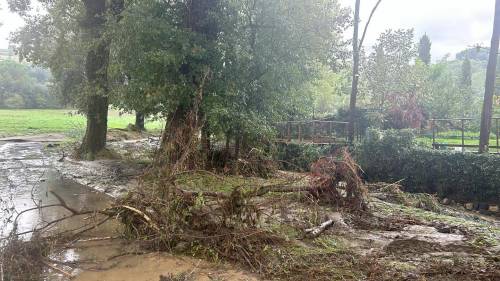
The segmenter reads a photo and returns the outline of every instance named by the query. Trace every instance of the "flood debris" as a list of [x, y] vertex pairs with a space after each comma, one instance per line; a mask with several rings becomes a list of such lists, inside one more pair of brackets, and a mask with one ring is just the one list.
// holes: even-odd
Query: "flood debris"
[[[126, 196], [118, 198], [111, 208], [86, 211], [100, 214], [103, 218], [116, 219], [123, 225], [120, 238], [137, 243], [139, 248], [129, 253], [146, 253], [150, 251], [162, 251], [201, 258], [217, 263], [227, 262], [259, 275], [253, 279], [290, 280], [495, 280], [499, 275], [500, 224], [497, 219], [458, 209], [453, 204], [445, 205], [432, 195], [404, 193], [397, 183], [365, 184], [360, 177], [360, 169], [345, 149], [337, 153], [320, 159], [312, 165], [311, 172], [303, 174], [279, 172], [265, 179], [256, 177], [221, 174], [212, 171], [153, 169], [142, 170], [143, 175], [136, 176], [137, 184]], [[149, 259], [143, 255], [135, 257], [122, 253], [114, 256], [123, 256], [124, 264], [115, 259], [99, 263], [108, 266], [99, 269], [102, 274], [127, 276], [131, 260]], [[65, 276], [64, 272], [73, 274], [84, 264], [60, 265], [47, 259], [45, 254], [37, 254], [41, 268]], [[182, 275], [193, 271], [194, 265], [190, 265], [180, 271], [170, 272], [152, 271], [153, 280], [180, 280], [198, 275]], [[71, 215], [80, 214], [83, 210], [74, 210], [60, 198], [59, 204], [68, 207]], [[40, 241], [51, 241], [54, 236], [41, 232]], [[79, 280], [100, 280], [89, 272]], [[137, 261], [135, 269], [146, 264]], [[8, 253], [8, 248], [3, 247], [2, 252]], [[81, 240], [93, 240], [92, 236]], [[109, 162], [98, 162], [105, 166]], [[82, 175], [82, 181], [89, 177]]]

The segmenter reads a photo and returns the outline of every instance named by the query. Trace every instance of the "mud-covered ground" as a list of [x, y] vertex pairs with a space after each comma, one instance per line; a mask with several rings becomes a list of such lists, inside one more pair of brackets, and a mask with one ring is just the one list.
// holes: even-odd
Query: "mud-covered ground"
[[[383, 183], [367, 184], [369, 207], [369, 212], [359, 216], [345, 209], [326, 206], [306, 200], [297, 194], [269, 194], [260, 200], [261, 222], [259, 226], [284, 238], [286, 245], [269, 245], [267, 263], [260, 270], [260, 276], [249, 272], [258, 270], [231, 265], [217, 259], [203, 260], [170, 254], [148, 253], [138, 243], [129, 241], [120, 236], [119, 226], [94, 231], [71, 245], [54, 253], [53, 258], [61, 263], [52, 264], [82, 281], [97, 280], [159, 280], [160, 275], [187, 273], [197, 280], [434, 280], [500, 280], [500, 222], [498, 218], [468, 211], [459, 206], [442, 205], [436, 197], [422, 194], [407, 194], [400, 191], [397, 185]], [[0, 147], [0, 152], [18, 151], [19, 155], [3, 162], [9, 178], [19, 185], [22, 177], [13, 175], [17, 173], [30, 174], [27, 178], [31, 185], [46, 180], [41, 171], [49, 166], [54, 167], [62, 177], [99, 191], [116, 198], [137, 187], [159, 139], [150, 136], [144, 137], [114, 135], [108, 146], [114, 159], [102, 159], [92, 162], [72, 160], [69, 151], [70, 147], [63, 144], [50, 145], [31, 141], [15, 148], [15, 144]], [[229, 192], [232, 188], [244, 185], [263, 185], [294, 181], [307, 181], [307, 175], [284, 172], [279, 172], [273, 179], [264, 179], [214, 175], [209, 173], [197, 173], [186, 175], [178, 181], [185, 189]], [[317, 238], [306, 238], [304, 229], [317, 226], [330, 219], [334, 219], [335, 223]], [[65, 280], [69, 277], [53, 270], [47, 270], [53, 275], [47, 280]], [[193, 252], [185, 249], [176, 249], [180, 252]], [[64, 195], [71, 199], [71, 191]], [[81, 208], [86, 208], [84, 201]]]

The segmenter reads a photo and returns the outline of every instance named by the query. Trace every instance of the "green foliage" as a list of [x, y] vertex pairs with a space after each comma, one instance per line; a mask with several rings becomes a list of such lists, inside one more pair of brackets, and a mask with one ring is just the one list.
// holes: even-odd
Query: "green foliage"
[[374, 131], [370, 133], [363, 145], [357, 149], [357, 159], [369, 180], [393, 182], [401, 180], [405, 190], [413, 192], [435, 193], [461, 202], [482, 202], [500, 204], [500, 157], [493, 155], [481, 155], [470, 153], [461, 153], [426, 149], [415, 147], [413, 135], [407, 131]]
[[471, 62], [469, 58], [465, 58], [462, 63], [462, 70], [460, 80], [460, 85], [464, 88], [468, 88], [472, 87], [472, 71]]
[[287, 170], [300, 171], [310, 171], [310, 165], [316, 161], [321, 157], [326, 155], [334, 149], [332, 146], [322, 146], [310, 144], [300, 144], [291, 143], [287, 144], [278, 144], [275, 158], [281, 163], [283, 169]]
[[474, 48], [469, 48], [460, 52], [456, 55], [456, 59], [459, 60], [464, 60], [467, 58], [474, 60], [480, 61], [487, 62], [489, 57], [489, 48], [478, 47], [480, 48], [472, 47]]
[[302, 99], [304, 103], [303, 105], [297, 106], [299, 113], [307, 118], [314, 118], [314, 119], [327, 117], [332, 115], [347, 107], [349, 103], [349, 94], [351, 86], [347, 77], [350, 74], [345, 71], [338, 73], [333, 71], [324, 65], [318, 65], [319, 74], [317, 78], [304, 84], [298, 91], [297, 95], [301, 94], [306, 97]]
[[[368, 56], [364, 65], [363, 85], [364, 101], [368, 107], [377, 109], [381, 112], [384, 128], [420, 128], [425, 125], [425, 120], [431, 118], [475, 117], [479, 115], [482, 96], [484, 89], [484, 63], [475, 60], [453, 61], [441, 60], [433, 64], [426, 63], [425, 59], [430, 59], [425, 53], [430, 45], [430, 40], [424, 36], [418, 45], [418, 57], [413, 45], [413, 35], [412, 30], [389, 30], [380, 36], [374, 51]], [[411, 62], [416, 58], [415, 64]], [[422, 60], [421, 56], [427, 57]]]
[[418, 58], [428, 66], [431, 62], [431, 46], [432, 44], [429, 37], [425, 33], [421, 38], [418, 45]]
[[[324, 66], [329, 63], [331, 47], [339, 42], [348, 18], [336, 1], [326, 0], [302, 1], [220, 1], [218, 6], [212, 11], [211, 17], [219, 30], [218, 36], [210, 42], [178, 25], [183, 16], [185, 5], [180, 2], [165, 3], [154, 1], [142, 1], [129, 4], [116, 25], [111, 26], [108, 32], [113, 39], [111, 72], [114, 82], [115, 104], [124, 109], [139, 109], [143, 112], [168, 116], [179, 104], [188, 103], [196, 90], [190, 77], [199, 77], [206, 67], [211, 70], [211, 77], [204, 87], [204, 95], [201, 109], [211, 133], [218, 137], [228, 132], [239, 135], [244, 132], [249, 142], [270, 137], [273, 133], [272, 127], [275, 121], [302, 118], [310, 113], [314, 106], [329, 98], [327, 95], [338, 96], [343, 80]], [[333, 102], [328, 106], [320, 109], [327, 112], [334, 107]]]
[[43, 1], [38, 3], [45, 13], [33, 13], [33, 5], [28, 1], [9, 0], [9, 5], [11, 10], [21, 15], [26, 23], [22, 28], [13, 33], [11, 41], [21, 59], [43, 68], [50, 69], [53, 79], [52, 91], [59, 99], [62, 104], [76, 106], [83, 109], [85, 105], [85, 76], [84, 72], [86, 51], [96, 42], [85, 41], [81, 28], [83, 21], [84, 11], [82, 1], [67, 0], [53, 1]]
[[0, 108], [28, 108], [32, 109], [41, 108], [57, 108], [58, 104], [54, 96], [51, 95], [48, 87], [50, 75], [46, 70], [39, 68], [32, 67], [28, 65], [8, 60], [0, 60]]

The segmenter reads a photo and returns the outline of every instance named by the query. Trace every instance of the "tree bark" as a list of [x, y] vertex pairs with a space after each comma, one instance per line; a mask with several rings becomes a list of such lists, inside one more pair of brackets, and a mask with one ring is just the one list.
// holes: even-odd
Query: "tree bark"
[[141, 131], [146, 131], [145, 126], [145, 118], [144, 114], [140, 112], [136, 112], [135, 119], [135, 126], [138, 131], [143, 132]]
[[205, 121], [204, 123], [201, 130], [201, 146], [203, 159], [205, 162], [205, 168], [208, 169], [210, 160], [211, 151], [210, 130], [207, 123]]
[[355, 131], [354, 124], [356, 120], [356, 107], [358, 90], [359, 74], [359, 49], [358, 45], [359, 27], [360, 0], [356, 0], [355, 7], [354, 22], [353, 45], [353, 63], [352, 84], [350, 100], [349, 114], [348, 131], [348, 138], [350, 142], [354, 142]]
[[92, 160], [98, 152], [105, 148], [106, 142], [108, 107], [108, 101], [107, 70], [109, 55], [108, 45], [102, 37], [102, 33], [105, 25], [106, 0], [86, 0], [84, 3], [86, 11], [86, 16], [83, 25], [85, 31], [86, 31], [90, 41], [95, 44], [88, 52], [86, 59], [85, 72], [90, 92], [87, 97], [87, 107], [86, 111], [87, 117], [87, 125], [85, 134], [80, 149], [80, 154], [85, 158]]
[[490, 49], [485, 85], [485, 92], [484, 99], [481, 122], [479, 153], [484, 153], [489, 151], [489, 143], [493, 106], [493, 98], [495, 89], [496, 71], [498, 53], [499, 49], [500, 27], [500, 0], [496, 0], [495, 9], [494, 25]]
[[[189, 77], [196, 92], [190, 96], [184, 97], [186, 100], [180, 102], [176, 109], [171, 115], [163, 136], [159, 156], [162, 161], [159, 165], [171, 165], [171, 173], [176, 173], [194, 165], [197, 159], [194, 156], [200, 151], [196, 151], [202, 124], [199, 120], [200, 107], [202, 102], [205, 84], [210, 79], [211, 73], [210, 66], [200, 61], [195, 63], [188, 61], [181, 67], [180, 72]], [[186, 8], [187, 8], [184, 20], [184, 27], [204, 36], [205, 43], [210, 44], [217, 38], [218, 28], [214, 19], [210, 14], [218, 6], [218, 0], [192, 0], [187, 3]], [[204, 68], [202, 76], [191, 72], [193, 68]], [[169, 162], [163, 162], [164, 158]]]

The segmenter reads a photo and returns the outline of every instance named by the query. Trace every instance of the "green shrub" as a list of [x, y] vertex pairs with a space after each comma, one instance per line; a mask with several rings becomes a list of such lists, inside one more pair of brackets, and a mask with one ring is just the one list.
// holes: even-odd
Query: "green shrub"
[[333, 145], [302, 144], [295, 143], [290, 143], [286, 144], [278, 144], [276, 154], [275, 159], [281, 163], [281, 168], [286, 170], [299, 171], [310, 171], [310, 165], [321, 157], [326, 155], [332, 152], [336, 147]]
[[406, 191], [433, 193], [461, 202], [483, 202], [496, 204], [500, 203], [500, 157], [495, 155], [481, 155], [477, 154], [435, 150], [420, 148], [415, 145], [413, 134], [409, 131], [378, 131], [370, 130], [365, 141], [356, 151], [356, 156], [358, 161], [365, 173], [366, 178], [371, 181], [382, 181], [393, 182], [401, 180]]

